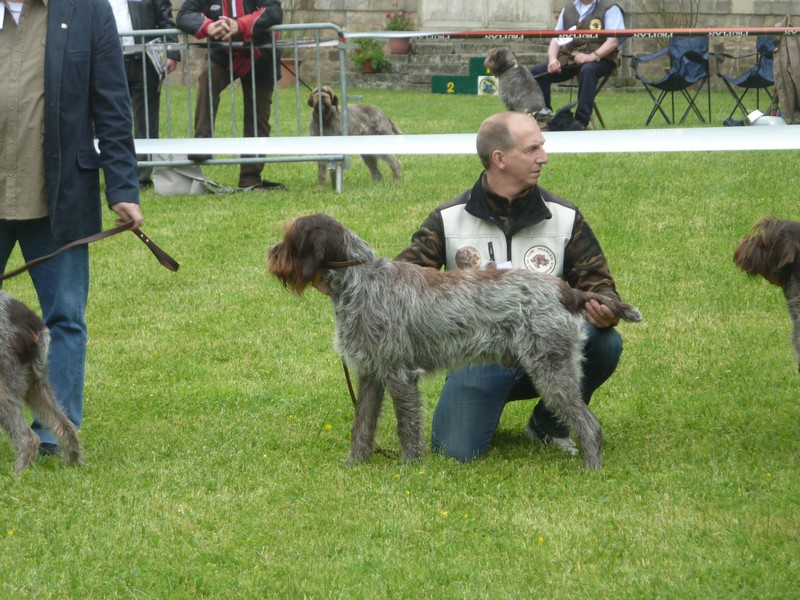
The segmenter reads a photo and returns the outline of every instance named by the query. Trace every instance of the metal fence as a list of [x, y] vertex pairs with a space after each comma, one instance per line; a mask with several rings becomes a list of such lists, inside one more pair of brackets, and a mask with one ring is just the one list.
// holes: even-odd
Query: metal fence
[[[210, 51], [222, 48], [228, 53], [229, 86], [222, 93], [230, 96], [230, 124], [220, 124], [209, 102], [209, 114], [213, 138], [220, 131], [225, 131], [225, 137], [239, 137], [238, 95], [244, 93], [242, 85], [236, 85], [233, 66], [236, 55], [247, 51], [252, 65], [257, 52], [276, 53], [273, 86], [275, 91], [270, 118], [272, 130], [270, 136], [307, 136], [308, 119], [301, 119], [308, 92], [323, 85], [323, 51], [335, 50], [338, 57], [338, 77], [343, 135], [349, 132], [347, 102], [346, 53], [347, 47], [344, 33], [337, 25], [330, 23], [312, 23], [308, 24], [276, 26], [270, 29], [270, 41], [259, 43], [200, 41], [177, 29], [121, 31], [119, 35], [126, 60], [133, 58], [141, 64], [143, 88], [153, 83], [154, 72], [158, 74], [160, 88], [159, 103], [163, 114], [158, 138], [176, 140], [194, 137], [195, 107], [194, 97], [198, 74], [202, 75], [202, 68], [195, 66], [198, 60], [204, 64], [210, 87], [211, 76]], [[341, 191], [343, 171], [349, 165], [346, 155], [318, 155], [304, 154], [295, 156], [217, 156], [202, 163], [203, 165], [327, 161], [334, 175], [330, 180], [337, 191]], [[291, 123], [290, 115], [284, 118], [277, 97], [279, 68], [282, 61], [294, 72], [293, 95], [295, 122]], [[197, 164], [183, 155], [177, 154], [159, 157], [140, 156], [139, 166], [177, 166]], [[167, 53], [180, 52], [183, 85], [176, 84], [166, 71]], [[253, 119], [253, 130], [258, 136], [255, 68], [241, 77], [250, 77], [252, 114], [241, 116]], [[149, 95], [144, 92], [145, 139], [151, 139], [152, 125], [149, 121]], [[306, 73], [313, 72], [312, 85], [301, 80], [299, 67], [302, 61], [313, 61], [313, 69], [305, 69]], [[177, 102], [186, 102], [186, 122], [182, 122], [178, 112], [174, 108]], [[156, 71], [148, 68], [149, 63]]]

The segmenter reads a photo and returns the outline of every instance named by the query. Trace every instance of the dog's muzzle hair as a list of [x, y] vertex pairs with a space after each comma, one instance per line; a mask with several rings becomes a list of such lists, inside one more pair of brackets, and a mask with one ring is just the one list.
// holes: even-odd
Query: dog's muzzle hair
[[770, 283], [782, 287], [793, 326], [792, 341], [797, 357], [798, 371], [800, 371], [800, 222], [776, 219], [772, 217], [765, 217], [755, 224], [749, 234], [740, 240], [734, 252], [734, 264], [750, 276], [761, 276]]
[[23, 471], [35, 460], [40, 443], [38, 437], [26, 423], [23, 413], [23, 404], [26, 403], [42, 424], [53, 432], [58, 442], [62, 458], [66, 464], [81, 465], [81, 456], [75, 426], [65, 415], [56, 401], [47, 376], [47, 362], [50, 334], [41, 319], [23, 304], [0, 289], [0, 425], [9, 437], [16, 451], [15, 471]]
[[422, 402], [417, 384], [421, 372], [457, 368], [476, 363], [496, 362], [508, 366], [521, 365], [531, 378], [546, 405], [575, 433], [581, 444], [585, 467], [601, 467], [602, 430], [597, 420], [581, 398], [580, 387], [584, 321], [580, 313], [587, 300], [595, 298], [627, 321], [641, 321], [640, 311], [617, 300], [571, 289], [553, 276], [521, 270], [483, 270], [442, 272], [378, 257], [362, 239], [329, 216], [320, 214], [298, 218], [285, 224], [284, 240], [270, 248], [267, 259], [268, 271], [297, 295], [310, 284], [326, 291], [333, 301], [336, 325], [334, 345], [346, 363], [358, 372], [358, 399], [347, 464], [364, 461], [373, 453], [375, 430], [386, 388], [393, 398], [402, 455], [406, 462], [420, 457], [423, 451]]

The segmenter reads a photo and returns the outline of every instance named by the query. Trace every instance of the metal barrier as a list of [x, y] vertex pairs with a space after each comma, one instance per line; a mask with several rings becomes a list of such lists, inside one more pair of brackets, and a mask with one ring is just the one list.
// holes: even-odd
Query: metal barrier
[[[189, 35], [177, 29], [165, 29], [121, 31], [119, 35], [126, 59], [137, 56], [142, 69], [145, 124], [145, 139], [151, 139], [147, 87], [148, 79], [152, 74], [147, 67], [148, 62], [153, 65], [161, 80], [159, 101], [165, 112], [166, 136], [162, 133], [159, 137], [174, 140], [194, 137], [195, 108], [192, 96], [196, 83], [192, 68], [193, 48], [202, 48], [205, 52], [204, 61], [210, 89], [211, 73], [209, 55], [212, 49], [223, 47], [228, 51], [230, 81], [227, 87], [231, 108], [230, 137], [238, 137], [237, 108], [237, 88], [233, 71], [234, 51], [248, 50], [253, 65], [257, 49], [277, 50], [273, 80], [274, 92], [270, 119], [273, 123], [271, 137], [281, 136], [282, 132], [293, 133], [281, 120], [280, 102], [278, 102], [278, 73], [281, 55], [286, 53], [295, 73], [294, 96], [296, 120], [293, 136], [307, 136], [307, 119], [303, 122], [301, 118], [305, 101], [301, 84], [310, 91], [322, 85], [322, 48], [334, 48], [338, 50], [340, 99], [341, 103], [343, 136], [349, 133], [346, 63], [346, 46], [345, 34], [337, 25], [330, 23], [312, 23], [308, 24], [274, 26], [270, 30], [271, 41], [267, 43], [219, 42], [208, 40], [191, 42]], [[209, 165], [326, 161], [332, 174], [331, 183], [338, 193], [342, 191], [343, 172], [349, 165], [348, 156], [341, 154], [303, 154], [274, 156], [254, 155], [223, 158], [216, 157], [202, 162], [202, 166]], [[162, 85], [168, 78], [166, 71], [167, 52], [181, 52], [187, 122], [184, 126], [173, 119], [174, 85]], [[181, 155], [171, 155], [156, 160], [146, 155], [139, 162], [139, 166], [181, 166], [199, 164]], [[301, 49], [305, 50], [303, 61], [312, 53], [315, 66], [315, 86], [309, 86], [300, 80], [299, 71]], [[253, 135], [258, 136], [255, 69], [251, 68], [245, 77], [250, 77], [253, 113], [243, 118], [253, 118]], [[220, 127], [210, 101], [209, 114], [213, 138]], [[303, 38], [296, 36], [297, 32], [310, 32], [310, 37]], [[282, 32], [292, 32], [291, 36], [283, 37]]]

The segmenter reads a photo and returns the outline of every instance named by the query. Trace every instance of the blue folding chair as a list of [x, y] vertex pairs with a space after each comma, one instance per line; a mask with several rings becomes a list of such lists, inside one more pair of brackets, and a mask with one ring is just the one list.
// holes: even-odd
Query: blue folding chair
[[[692, 111], [704, 124], [706, 122], [697, 105], [697, 100], [704, 87], [707, 91], [708, 103], [708, 121], [711, 122], [711, 112], [708, 37], [672, 37], [667, 48], [643, 56], [623, 55], [631, 59], [631, 65], [635, 76], [644, 86], [654, 103], [645, 125], [649, 124], [658, 111], [669, 125], [675, 122], [675, 94], [681, 94], [687, 103], [687, 107], [680, 120], [681, 125]], [[640, 64], [650, 62], [665, 56], [669, 57], [669, 65], [663, 77], [653, 81], [638, 72]], [[670, 95], [672, 111], [670, 120], [662, 105], [668, 93]], [[694, 91], [689, 89], [695, 85]]]
[[[746, 118], [750, 112], [743, 103], [744, 98], [750, 90], [756, 89], [756, 108], [760, 108], [760, 92], [764, 90], [770, 100], [770, 109], [775, 102], [774, 91], [769, 88], [774, 88], [773, 55], [777, 49], [777, 42], [773, 36], [761, 35], [756, 38], [756, 52], [739, 55], [734, 55], [722, 53], [715, 53], [717, 69], [717, 74], [723, 81], [736, 103], [728, 118], [732, 118], [738, 108]], [[725, 59], [738, 60], [755, 57], [755, 63], [750, 69], [735, 77], [725, 73], [720, 68]]]

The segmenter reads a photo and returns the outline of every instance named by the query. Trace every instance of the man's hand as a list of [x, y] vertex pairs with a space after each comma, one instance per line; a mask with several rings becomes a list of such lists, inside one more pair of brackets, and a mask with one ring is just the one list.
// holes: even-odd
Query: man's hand
[[140, 227], [143, 223], [143, 218], [139, 204], [126, 202], [119, 202], [111, 205], [111, 208], [118, 216], [114, 223], [118, 226], [131, 221], [134, 223], [133, 227], [136, 228]]
[[596, 300], [592, 299], [585, 304], [585, 313], [587, 321], [596, 328], [603, 329], [616, 325], [619, 321], [619, 317], [612, 312], [610, 308], [600, 303]]
[[210, 24], [207, 29], [208, 36], [215, 40], [230, 41], [239, 36], [239, 27], [236, 20], [226, 16], [221, 16], [218, 20]]
[[548, 73], [560, 73], [562, 66], [558, 58], [551, 58], [548, 63], [547, 68]]

